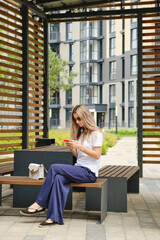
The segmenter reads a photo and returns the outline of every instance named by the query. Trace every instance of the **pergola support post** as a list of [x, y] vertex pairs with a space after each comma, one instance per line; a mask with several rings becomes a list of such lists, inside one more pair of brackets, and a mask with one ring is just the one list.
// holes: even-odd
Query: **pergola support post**
[[48, 138], [49, 122], [49, 87], [48, 70], [48, 21], [44, 19], [44, 79], [43, 83], [44, 97], [44, 106], [43, 123], [43, 136], [44, 138]]
[[28, 148], [28, 144], [29, 120], [29, 53], [28, 32], [28, 8], [26, 5], [22, 4], [21, 6], [22, 16], [22, 147], [23, 149], [27, 149]]
[[142, 108], [143, 102], [143, 98], [142, 93], [143, 89], [143, 85], [142, 81], [143, 77], [143, 66], [142, 61], [143, 63], [142, 55], [143, 57], [142, 48], [142, 14], [138, 14], [138, 52], [137, 57], [138, 55], [138, 79], [137, 83], [138, 87], [137, 89], [138, 93], [137, 92], [138, 96], [137, 101], [138, 101], [137, 112], [137, 118], [138, 136], [138, 164], [140, 168], [139, 175], [141, 178], [143, 175], [143, 106]]

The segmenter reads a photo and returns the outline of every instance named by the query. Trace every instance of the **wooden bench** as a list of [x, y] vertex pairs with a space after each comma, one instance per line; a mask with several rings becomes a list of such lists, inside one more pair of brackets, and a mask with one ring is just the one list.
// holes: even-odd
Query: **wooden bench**
[[[86, 210], [89, 211], [100, 211], [100, 223], [102, 223], [105, 218], [107, 214], [107, 180], [105, 179], [97, 179], [95, 183], [70, 183], [71, 187], [85, 187], [86, 189]], [[0, 176], [0, 184], [4, 184], [23, 185], [43, 185], [44, 179], [36, 180], [30, 178], [25, 176]], [[1, 201], [0, 203], [1, 205]]]
[[14, 168], [14, 163], [12, 162], [8, 162], [6, 163], [1, 163], [0, 166], [0, 175], [11, 174], [13, 174]]
[[108, 181], [108, 192], [107, 197], [108, 195], [107, 204], [107, 211], [120, 212], [127, 212], [127, 193], [139, 193], [139, 166], [129, 166], [111, 165], [107, 165], [99, 169], [99, 178], [107, 179]]
[[[12, 162], [9, 162], [5, 163], [1, 163], [0, 166], [0, 177], [2, 174], [2, 176], [6, 174], [11, 174], [12, 175], [14, 171], [14, 163]], [[0, 184], [0, 200], [2, 197], [2, 187]]]

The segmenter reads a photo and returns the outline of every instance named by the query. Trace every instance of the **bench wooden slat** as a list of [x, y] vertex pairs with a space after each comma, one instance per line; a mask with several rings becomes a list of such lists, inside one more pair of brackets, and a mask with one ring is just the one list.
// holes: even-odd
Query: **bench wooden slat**
[[8, 184], [23, 185], [43, 185], [44, 179], [37, 180], [29, 178], [30, 177], [24, 176], [0, 176], [0, 184]]
[[[24, 185], [43, 185], [43, 183], [45, 179], [36, 180], [28, 177], [29, 176], [0, 176], [0, 184], [7, 184]], [[107, 179], [97, 179], [96, 182], [92, 183], [70, 183], [71, 187], [88, 187], [101, 188], [103, 184], [106, 180]]]
[[127, 168], [127, 166], [119, 166], [112, 172], [111, 173], [109, 176], [112, 177], [118, 177], [122, 172], [123, 174], [123, 170], [124, 172]]
[[99, 176], [103, 177], [103, 176], [107, 175], [108, 177], [110, 173], [116, 169], [117, 169], [118, 166], [106, 166], [106, 168], [104, 167], [102, 171], [100, 168], [99, 172]]
[[99, 176], [104, 177], [102, 176], [114, 177], [112, 176], [116, 177], [124, 171], [125, 171], [128, 166], [114, 165], [113, 166], [111, 165], [108, 169], [108, 166], [106, 166], [106, 169], [104, 168], [102, 173], [100, 168], [99, 172]]
[[99, 177], [123, 177], [128, 179], [135, 173], [139, 170], [139, 167], [137, 166], [131, 166], [111, 165], [107, 165], [105, 166], [100, 169], [99, 170]]
[[96, 182], [92, 183], [71, 183], [71, 185], [70, 183], [71, 187], [90, 187], [97, 188], [101, 188], [103, 184], [105, 181], [105, 179], [97, 179]]
[[114, 166], [111, 165], [106, 165], [98, 170], [101, 172], [106, 171], [107, 168], [108, 170]]
[[139, 170], [139, 166], [133, 166], [132, 169], [131, 169], [127, 172], [125, 172], [125, 177], [128, 179], [135, 173]]

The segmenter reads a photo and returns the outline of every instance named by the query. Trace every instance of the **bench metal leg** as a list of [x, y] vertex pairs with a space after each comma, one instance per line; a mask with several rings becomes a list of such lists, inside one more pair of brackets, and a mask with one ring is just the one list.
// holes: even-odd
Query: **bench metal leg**
[[139, 193], [139, 170], [128, 180], [127, 187], [127, 192], [130, 193]]
[[107, 207], [107, 211], [116, 212], [127, 212], [127, 179], [123, 178], [119, 178], [109, 177], [105, 179], [108, 179], [108, 190]]
[[100, 211], [100, 222], [101, 224], [107, 215], [107, 181], [103, 184], [102, 188], [86, 188], [86, 210], [91, 211]]

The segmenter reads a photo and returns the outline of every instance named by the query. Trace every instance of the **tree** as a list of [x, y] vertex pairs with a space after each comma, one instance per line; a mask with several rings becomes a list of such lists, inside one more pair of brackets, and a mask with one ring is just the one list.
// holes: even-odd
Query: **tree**
[[73, 80], [77, 75], [77, 73], [73, 73], [72, 70], [69, 74], [68, 66], [68, 62], [62, 59], [58, 56], [57, 57], [56, 53], [51, 50], [51, 48], [49, 48], [49, 76], [50, 94], [50, 100], [54, 99], [53, 98], [53, 94], [57, 91], [59, 92], [62, 89], [66, 91], [72, 89], [73, 85]]

